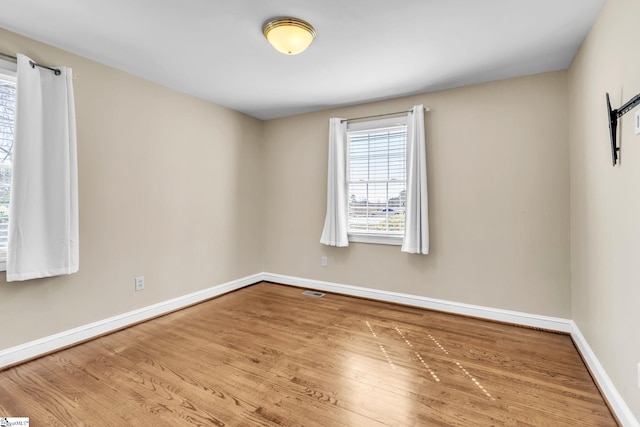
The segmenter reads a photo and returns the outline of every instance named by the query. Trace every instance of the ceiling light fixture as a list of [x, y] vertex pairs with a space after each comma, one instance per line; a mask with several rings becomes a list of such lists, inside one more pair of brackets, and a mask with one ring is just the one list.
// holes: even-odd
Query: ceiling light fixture
[[265, 37], [274, 48], [280, 52], [289, 55], [295, 55], [304, 51], [313, 41], [316, 35], [316, 32], [312, 25], [307, 22], [297, 18], [288, 17], [274, 18], [264, 24], [263, 33]]

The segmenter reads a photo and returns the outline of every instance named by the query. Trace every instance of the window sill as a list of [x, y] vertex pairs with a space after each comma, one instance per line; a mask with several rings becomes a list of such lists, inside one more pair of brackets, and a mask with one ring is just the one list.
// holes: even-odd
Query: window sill
[[386, 245], [390, 245], [401, 246], [403, 242], [403, 237], [401, 236], [379, 235], [381, 234], [349, 234], [348, 237], [349, 242], [360, 243], [381, 244]]

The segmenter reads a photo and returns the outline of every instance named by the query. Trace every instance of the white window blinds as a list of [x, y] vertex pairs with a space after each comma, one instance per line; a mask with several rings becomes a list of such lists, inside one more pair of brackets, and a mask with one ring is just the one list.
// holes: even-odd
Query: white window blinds
[[383, 126], [378, 123], [359, 123], [360, 130], [347, 131], [348, 147], [347, 181], [348, 189], [348, 234], [363, 234], [402, 237], [404, 233], [406, 200], [406, 134], [406, 124], [397, 124], [399, 119], [395, 119], [396, 124]]

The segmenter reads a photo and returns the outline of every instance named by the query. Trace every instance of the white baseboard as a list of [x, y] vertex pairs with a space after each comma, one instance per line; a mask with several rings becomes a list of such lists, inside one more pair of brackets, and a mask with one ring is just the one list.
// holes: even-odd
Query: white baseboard
[[639, 423], [619, 393], [574, 321], [569, 319], [550, 317], [448, 301], [413, 295], [320, 281], [268, 273], [263, 273], [263, 280], [310, 289], [354, 296], [430, 309], [519, 325], [538, 328], [570, 334], [576, 344], [601, 391], [607, 400], [619, 421], [624, 427], [640, 427]]
[[617, 390], [583, 335], [574, 321], [571, 321], [572, 327], [571, 335], [585, 362], [588, 366], [592, 374], [602, 393], [604, 394], [612, 409], [621, 424], [626, 427], [640, 427], [640, 424]]
[[232, 281], [203, 290], [135, 310], [119, 315], [85, 325], [0, 351], [0, 369], [85, 341], [110, 332], [171, 312], [250, 285], [262, 281], [262, 274], [257, 274]]
[[268, 273], [263, 273], [263, 280], [272, 282], [330, 292], [413, 306], [451, 313], [531, 327], [567, 333], [572, 332], [571, 319], [551, 317], [487, 307], [449, 301], [413, 295], [341, 284], [320, 281]]
[[94, 338], [99, 336], [209, 299], [262, 281], [266, 281], [305, 288], [430, 309], [519, 325], [567, 333], [571, 335], [596, 381], [622, 425], [626, 427], [640, 427], [640, 425], [618, 392], [577, 326], [572, 320], [493, 308], [387, 291], [269, 273], [260, 273], [193, 293], [59, 333], [0, 351], [0, 369]]

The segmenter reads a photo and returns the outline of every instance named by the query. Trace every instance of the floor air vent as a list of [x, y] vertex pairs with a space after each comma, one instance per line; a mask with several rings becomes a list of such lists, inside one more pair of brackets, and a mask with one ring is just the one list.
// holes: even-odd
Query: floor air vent
[[304, 295], [319, 298], [324, 297], [325, 295], [325, 294], [320, 292], [308, 290], [306, 290], [301, 293]]

